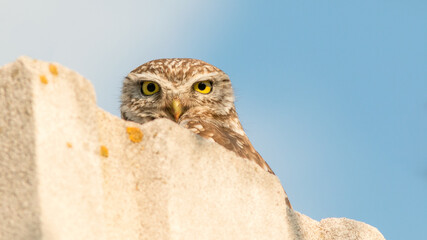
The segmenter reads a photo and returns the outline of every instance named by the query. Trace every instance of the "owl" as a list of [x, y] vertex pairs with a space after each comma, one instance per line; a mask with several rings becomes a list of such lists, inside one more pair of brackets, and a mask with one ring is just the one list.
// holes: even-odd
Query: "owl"
[[159, 59], [148, 62], [131, 71], [124, 80], [121, 98], [121, 115], [123, 119], [143, 124], [158, 118], [167, 118], [188, 129], [204, 138], [212, 140], [241, 157], [254, 162], [270, 173], [274, 174], [269, 166], [254, 148], [245, 133], [239, 120], [234, 104], [234, 96], [229, 76], [216, 67], [200, 60], [184, 58], [173, 58], [171, 59]]

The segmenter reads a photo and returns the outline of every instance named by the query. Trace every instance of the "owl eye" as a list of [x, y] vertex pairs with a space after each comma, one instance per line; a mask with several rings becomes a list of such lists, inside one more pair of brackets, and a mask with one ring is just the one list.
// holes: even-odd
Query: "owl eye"
[[196, 83], [195, 83], [193, 87], [195, 91], [197, 91], [201, 93], [206, 94], [210, 93], [212, 89], [212, 82], [210, 81], [201, 81]]
[[152, 81], [145, 81], [143, 82], [142, 83], [142, 87], [141, 87], [143, 95], [149, 96], [154, 94], [155, 93], [159, 91], [159, 89], [160, 89], [158, 84]]

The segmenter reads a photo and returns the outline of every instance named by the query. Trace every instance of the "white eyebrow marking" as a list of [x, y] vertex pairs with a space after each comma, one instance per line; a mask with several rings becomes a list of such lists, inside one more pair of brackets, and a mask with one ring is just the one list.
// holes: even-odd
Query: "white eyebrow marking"
[[173, 83], [164, 78], [163, 78], [158, 75], [148, 72], [144, 72], [142, 73], [130, 73], [127, 77], [133, 81], [141, 81], [145, 80], [150, 81], [154, 81], [158, 83], [161, 87], [165, 87], [171, 89], [175, 88], [174, 87]]
[[183, 84], [177, 86], [172, 82], [156, 74], [149, 72], [136, 73], [132, 72], [128, 74], [127, 78], [133, 81], [154, 81], [158, 83], [162, 87], [166, 89], [174, 89], [174, 92], [185, 92], [186, 90], [191, 88], [194, 83], [199, 81], [206, 80], [212, 80], [220, 78], [225, 78], [229, 79], [228, 75], [222, 72], [202, 73], [197, 74], [193, 77], [180, 83]]

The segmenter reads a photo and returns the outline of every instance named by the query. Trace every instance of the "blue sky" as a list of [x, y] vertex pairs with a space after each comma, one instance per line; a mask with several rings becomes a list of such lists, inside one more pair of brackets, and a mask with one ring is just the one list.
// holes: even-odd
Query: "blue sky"
[[166, 57], [190, 57], [204, 60], [217, 66], [230, 75], [237, 97], [236, 105], [243, 125], [255, 147], [269, 163], [282, 182], [295, 209], [317, 220], [328, 217], [345, 217], [363, 221], [376, 227], [389, 239], [427, 239], [427, 129], [427, 1], [419, 1], [247, 1], [107, 1], [8, 1], [0, 2], [0, 21], [1, 43], [0, 65], [10, 62], [22, 54], [48, 61], [55, 61], [75, 70], [91, 80], [96, 89], [98, 104], [107, 111], [119, 116], [119, 100], [121, 81], [130, 70], [149, 60]]

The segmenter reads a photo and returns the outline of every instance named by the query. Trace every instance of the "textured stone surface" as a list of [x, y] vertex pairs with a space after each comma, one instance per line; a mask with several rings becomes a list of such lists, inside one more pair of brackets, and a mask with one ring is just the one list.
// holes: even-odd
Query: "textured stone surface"
[[0, 185], [0, 239], [197, 239], [384, 239], [377, 229], [366, 224], [352, 220], [332, 218], [318, 222], [286, 207], [284, 200], [285, 194], [277, 177], [266, 172], [255, 164], [239, 157], [213, 142], [209, 142], [168, 120], [158, 120], [142, 125], [124, 121], [98, 108], [95, 103], [94, 91], [89, 82], [77, 74], [63, 67], [21, 57], [15, 62], [0, 68]]
[[103, 203], [102, 175], [99, 157], [95, 150], [98, 145], [95, 97], [93, 88], [89, 82], [74, 72], [63, 67], [59, 67], [59, 74], [55, 75], [54, 65], [21, 57], [18, 61], [3, 67], [0, 72], [0, 157], [0, 239], [40, 239], [42, 235], [44, 239], [97, 239], [104, 234], [102, 201]]

